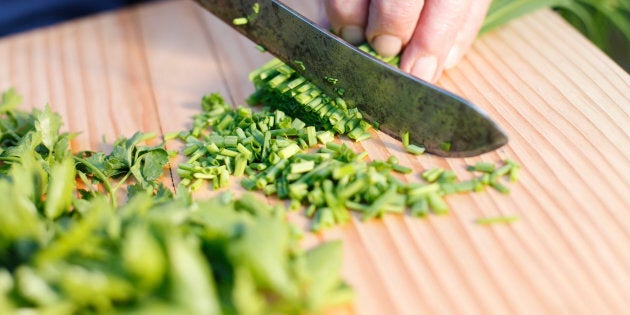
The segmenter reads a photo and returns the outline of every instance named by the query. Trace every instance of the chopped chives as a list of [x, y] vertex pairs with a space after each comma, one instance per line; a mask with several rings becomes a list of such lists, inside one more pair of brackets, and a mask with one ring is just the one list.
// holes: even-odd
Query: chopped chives
[[199, 148], [198, 145], [194, 144], [192, 145], [187, 147], [183, 150], [183, 154], [187, 156], [189, 156], [193, 154]]
[[164, 138], [165, 142], [166, 141], [172, 140], [180, 137], [180, 132], [176, 131], [178, 132], [171, 132], [164, 134], [163, 138]]
[[[457, 176], [455, 172], [451, 170], [446, 170], [442, 172], [438, 179], [438, 182], [443, 183], [452, 183], [457, 181]], [[483, 174], [486, 175], [490, 175], [488, 174]]]
[[437, 181], [440, 177], [444, 171], [444, 169], [440, 168], [433, 168], [423, 172], [421, 176], [424, 180], [431, 183]]
[[247, 190], [254, 190], [256, 187], [257, 179], [253, 177], [249, 177], [241, 180], [241, 186]]
[[451, 182], [446, 182], [444, 183], [440, 183], [440, 191], [442, 195], [449, 195], [458, 192], [457, 185], [457, 183]]
[[237, 18], [234, 18], [232, 22], [233, 25], [238, 25], [236, 26], [244, 25], [248, 23], [248, 19], [245, 17], [241, 17]]
[[[487, 185], [503, 191], [498, 181], [505, 175], [516, 174], [518, 168], [511, 160], [500, 167], [490, 163], [478, 163], [470, 169], [484, 173], [470, 180], [460, 182], [453, 171], [436, 168], [421, 173], [425, 183], [405, 183], [397, 173], [408, 174], [413, 172], [413, 168], [402, 166], [394, 155], [384, 161], [368, 161], [366, 151], [356, 152], [343, 143], [334, 141], [336, 134], [345, 133], [351, 140], [369, 139], [371, 124], [363, 120], [358, 108], [350, 108], [340, 96], [329, 97], [287, 65], [275, 60], [251, 75], [257, 90], [247, 103], [268, 105], [260, 111], [253, 111], [240, 107], [236, 110], [227, 105], [204, 99], [204, 113], [195, 118], [194, 130], [176, 136], [187, 143], [186, 150], [190, 158], [186, 166], [176, 170], [184, 182], [190, 183], [200, 179], [213, 181], [214, 187], [225, 187], [227, 178], [226, 172], [236, 176], [249, 175], [240, 182], [244, 188], [250, 190], [257, 189], [268, 195], [275, 195], [281, 199], [290, 199], [292, 208], [307, 203], [308, 215], [314, 217], [312, 228], [316, 230], [329, 225], [343, 223], [350, 219], [348, 209], [362, 212], [365, 220], [391, 212], [398, 213], [407, 209], [412, 216], [424, 216], [431, 212], [439, 214], [448, 212], [448, 205], [442, 197], [451, 194], [483, 190]], [[409, 132], [401, 135], [405, 151], [421, 154], [426, 148], [409, 143]], [[295, 60], [293, 68], [299, 68], [300, 61]]]
[[191, 176], [196, 179], [213, 179], [217, 176], [214, 174], [209, 174], [199, 173], [195, 173]]
[[191, 191], [195, 191], [199, 189], [203, 183], [203, 179], [195, 179], [193, 182], [188, 185], [188, 186]]
[[506, 186], [502, 184], [497, 181], [493, 181], [495, 182], [491, 182], [490, 185], [492, 187], [498, 191], [503, 194], [508, 194], [510, 191], [510, 189]]
[[434, 213], [439, 215], [448, 213], [449, 212], [449, 208], [445, 201], [443, 199], [438, 193], [434, 192], [435, 193], [429, 193], [427, 196], [428, 202], [430, 207]]
[[515, 222], [519, 220], [519, 217], [514, 215], [509, 215], [511, 216], [503, 216], [489, 217], [479, 218], [475, 220], [475, 224], [476, 223], [480, 225], [503, 224], [507, 224]]
[[298, 130], [303, 129], [306, 125], [304, 122], [297, 118], [296, 118], [292, 120], [291, 124], [291, 128]]
[[334, 135], [329, 131], [323, 131], [317, 133], [317, 138], [322, 144], [326, 144], [334, 140]]
[[222, 170], [219, 174], [219, 187], [226, 187], [228, 183], [229, 177], [229, 172], [226, 170]]
[[252, 152], [243, 145], [240, 143], [238, 143], [237, 146], [237, 151], [244, 155], [243, 156], [246, 160], [250, 160], [252, 156]]
[[220, 151], [219, 147], [213, 142], [209, 142], [211, 143], [206, 146], [206, 151], [207, 149], [209, 153], [216, 153]]
[[403, 166], [399, 164], [394, 164], [393, 166], [393, 170], [400, 173], [406, 174], [410, 174], [414, 171], [411, 168]]
[[512, 166], [509, 173], [509, 178], [510, 182], [514, 182], [518, 181], [519, 176], [520, 166], [517, 164], [513, 165]]
[[412, 144], [410, 144], [404, 148], [409, 153], [413, 154], [414, 155], [419, 155], [423, 154], [426, 150], [426, 148]]
[[412, 216], [419, 217], [423, 217], [429, 214], [429, 204], [427, 198], [422, 198], [415, 202], [411, 205], [411, 209], [410, 211]]
[[440, 185], [436, 183], [428, 184], [419, 184], [415, 183], [417, 184], [410, 184], [408, 190], [408, 195], [412, 196], [416, 195], [421, 196], [425, 196], [429, 194], [436, 193], [440, 190]]
[[456, 190], [458, 193], [462, 193], [475, 191], [477, 181], [475, 180], [466, 180], [468, 181], [463, 181], [455, 184], [456, 186]]
[[231, 157], [236, 157], [238, 154], [239, 156], [239, 151], [236, 151], [225, 148], [221, 149], [220, 148], [219, 154], [224, 156]]
[[493, 173], [496, 177], [500, 177], [506, 175], [510, 172], [513, 167], [512, 165], [506, 164], [499, 168], [494, 171]]
[[238, 140], [238, 136], [234, 135], [231, 135], [223, 137], [223, 145], [227, 147], [236, 147], [239, 139]]
[[323, 78], [330, 83], [330, 84], [335, 85], [337, 84], [339, 80], [336, 78], [326, 76], [326, 77]]
[[446, 152], [450, 152], [452, 144], [450, 141], [441, 142], [439, 146], [442, 151]]
[[278, 152], [278, 156], [283, 159], [286, 159], [296, 154], [301, 151], [300, 147], [297, 144], [293, 143], [282, 149]]
[[295, 60], [294, 62], [300, 69], [304, 71], [305, 69], [306, 71], [306, 68], [303, 62], [299, 60]]
[[248, 158], [243, 154], [242, 153], [236, 157], [235, 160], [234, 170], [233, 175], [236, 176], [241, 176], [244, 174], [247, 163]]
[[487, 162], [477, 162], [474, 166], [470, 168], [470, 170], [475, 171], [486, 173], [491, 173], [495, 171], [495, 166], [493, 163]]
[[404, 148], [405, 148], [410, 145], [409, 136], [410, 138], [410, 134], [408, 131], [403, 133], [401, 139], [402, 137], [402, 144]]
[[290, 172], [294, 174], [297, 173], [303, 173], [308, 172], [314, 169], [315, 163], [314, 161], [303, 161], [305, 162], [295, 163], [291, 164], [290, 168]]

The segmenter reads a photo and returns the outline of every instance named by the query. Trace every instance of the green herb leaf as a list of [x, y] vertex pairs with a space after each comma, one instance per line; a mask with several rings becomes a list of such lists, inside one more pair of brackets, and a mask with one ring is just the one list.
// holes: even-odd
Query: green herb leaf
[[65, 212], [70, 210], [70, 207], [73, 201], [73, 196], [76, 184], [75, 179], [75, 170], [74, 161], [71, 157], [67, 157], [58, 164], [54, 165], [51, 171], [50, 180], [47, 190], [44, 211], [47, 218], [52, 219], [58, 218], [60, 216]]
[[51, 108], [47, 105], [44, 111], [34, 109], [35, 127], [37, 132], [41, 134], [42, 143], [48, 148], [51, 152], [59, 136], [59, 131], [62, 125], [61, 116], [57, 113], [52, 112]]

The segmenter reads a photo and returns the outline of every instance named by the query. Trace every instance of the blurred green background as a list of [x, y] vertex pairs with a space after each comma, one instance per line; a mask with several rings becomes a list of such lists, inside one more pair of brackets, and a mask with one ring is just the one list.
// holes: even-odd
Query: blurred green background
[[630, 72], [630, 0], [493, 0], [482, 29], [482, 33], [488, 31], [522, 15], [544, 7], [553, 8], [619, 64], [628, 72]]

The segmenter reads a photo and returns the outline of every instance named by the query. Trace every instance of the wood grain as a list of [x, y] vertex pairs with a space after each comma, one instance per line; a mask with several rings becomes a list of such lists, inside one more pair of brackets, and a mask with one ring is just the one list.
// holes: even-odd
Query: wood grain
[[[454, 170], [462, 179], [470, 176], [464, 166], [480, 161], [497, 162], [509, 157], [523, 164], [521, 179], [507, 196], [494, 191], [448, 197], [451, 214], [418, 219], [403, 215], [389, 215], [381, 220], [362, 222], [357, 218], [345, 226], [306, 236], [305, 246], [329, 239], [344, 239], [344, 275], [357, 291], [356, 303], [337, 313], [376, 314], [625, 314], [630, 307], [630, 113], [630, 76], [550, 10], [543, 10], [524, 17], [479, 39], [460, 65], [445, 74], [439, 85], [469, 99], [483, 109], [505, 129], [510, 138], [508, 146], [475, 158], [445, 159], [428, 155], [416, 157], [401, 152], [399, 142], [381, 133], [362, 143], [345, 142], [355, 149], [367, 151], [371, 159], [385, 159], [391, 154], [417, 171], [402, 178], [410, 182], [419, 180], [418, 172], [436, 165]], [[106, 149], [116, 135], [130, 135], [136, 131], [153, 131], [159, 134], [189, 128], [191, 116], [199, 111], [199, 99], [206, 93], [219, 92], [235, 105], [242, 104], [253, 88], [246, 75], [272, 57], [257, 51], [253, 44], [189, 1], [155, 2], [0, 39], [0, 90], [13, 86], [24, 95], [26, 107], [43, 107], [47, 102], [64, 117], [66, 131], [81, 132], [72, 145], [74, 149]], [[473, 222], [479, 217], [516, 214], [521, 220], [511, 225], [480, 226]], [[289, 1], [291, 5], [315, 20], [323, 13], [314, 1]], [[295, 214], [293, 219], [305, 228], [309, 221]], [[231, 187], [238, 190], [238, 180], [232, 180]]]

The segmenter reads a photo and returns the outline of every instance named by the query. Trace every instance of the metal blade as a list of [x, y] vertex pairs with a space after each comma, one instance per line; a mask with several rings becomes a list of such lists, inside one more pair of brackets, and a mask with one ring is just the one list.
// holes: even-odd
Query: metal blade
[[[409, 131], [412, 143], [423, 144], [429, 152], [442, 156], [459, 157], [476, 155], [496, 149], [507, 143], [507, 138], [501, 130], [486, 114], [464, 99], [405, 73], [361, 51], [310, 21], [278, 1], [272, 0], [195, 0], [218, 17], [289, 65], [330, 96], [337, 96], [340, 88], [344, 91], [343, 98], [349, 106], [357, 106], [367, 120], [379, 123], [381, 130], [398, 139], [403, 132]], [[234, 25], [233, 19], [245, 17], [249, 20], [243, 25]]]

